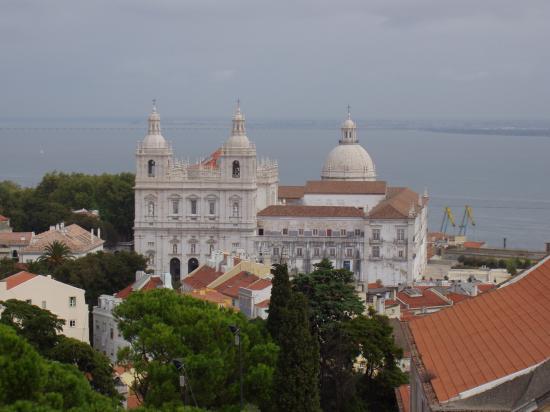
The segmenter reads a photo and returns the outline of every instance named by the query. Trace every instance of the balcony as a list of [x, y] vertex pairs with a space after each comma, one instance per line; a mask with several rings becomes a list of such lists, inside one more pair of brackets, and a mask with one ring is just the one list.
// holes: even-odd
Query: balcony
[[406, 245], [407, 243], [407, 239], [399, 239], [397, 238], [393, 240], [393, 243], [397, 245]]
[[376, 238], [378, 239], [373, 238], [369, 238], [369, 244], [373, 245], [382, 244], [383, 242], [383, 238]]

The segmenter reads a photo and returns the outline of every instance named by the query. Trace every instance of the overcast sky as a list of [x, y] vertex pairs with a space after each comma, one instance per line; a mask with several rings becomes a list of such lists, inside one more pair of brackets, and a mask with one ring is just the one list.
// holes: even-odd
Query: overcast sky
[[341, 118], [349, 102], [356, 117], [368, 119], [437, 118], [550, 118], [550, 0], [307, 0], [147, 0], [0, 0], [0, 117], [102, 117], [143, 116], [149, 111], [151, 98], [158, 98], [161, 114], [170, 117], [228, 117], [238, 96], [248, 118]]

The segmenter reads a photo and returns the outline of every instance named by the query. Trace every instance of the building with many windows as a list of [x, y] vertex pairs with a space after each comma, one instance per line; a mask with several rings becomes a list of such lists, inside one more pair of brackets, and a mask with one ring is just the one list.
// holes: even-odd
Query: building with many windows
[[245, 254], [249, 259], [268, 264], [286, 261], [293, 272], [308, 271], [323, 258], [329, 258], [336, 267], [351, 269], [365, 290], [367, 282], [381, 281], [386, 285], [410, 283], [422, 274], [426, 266], [427, 218], [427, 192], [422, 196], [407, 188], [392, 187], [377, 179], [375, 165], [367, 151], [359, 144], [356, 125], [349, 113], [342, 125], [340, 142], [328, 155], [321, 172], [321, 180], [308, 182], [302, 186], [278, 186], [278, 163], [270, 160], [258, 162], [255, 145], [246, 136], [244, 116], [238, 106], [233, 119], [232, 133], [222, 147], [213, 152], [206, 160], [193, 164], [174, 159], [171, 145], [161, 135], [159, 115], [155, 107], [149, 118], [149, 133], [139, 144], [136, 154], [137, 167], [135, 193], [135, 249], [149, 258], [149, 268], [158, 273], [170, 272], [175, 281], [207, 261], [214, 250], [222, 250], [235, 254]]

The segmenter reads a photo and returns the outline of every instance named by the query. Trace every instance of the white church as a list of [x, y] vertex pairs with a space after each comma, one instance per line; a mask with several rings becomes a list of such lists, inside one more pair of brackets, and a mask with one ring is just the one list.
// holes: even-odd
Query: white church
[[359, 144], [356, 125], [349, 114], [342, 124], [340, 142], [329, 154], [321, 171], [321, 180], [309, 181], [302, 186], [280, 186], [278, 179], [278, 163], [272, 160], [259, 161], [254, 143], [247, 138], [244, 115], [238, 105], [234, 115], [231, 134], [227, 140], [205, 160], [195, 163], [175, 159], [171, 146], [162, 135], [159, 114], [155, 106], [149, 117], [148, 135], [138, 144], [136, 155], [137, 166], [135, 192], [135, 250], [148, 258], [149, 269], [157, 273], [170, 272], [174, 280], [178, 281], [206, 261], [213, 251], [220, 250], [268, 264], [286, 262], [293, 273], [312, 271], [314, 264], [325, 258], [330, 259], [336, 268], [346, 268], [354, 273], [359, 288], [367, 289], [367, 283], [380, 281], [385, 285], [409, 284], [423, 275], [427, 259], [427, 220], [428, 194], [420, 195], [407, 188], [389, 186], [383, 181], [377, 180], [374, 163], [366, 150]]

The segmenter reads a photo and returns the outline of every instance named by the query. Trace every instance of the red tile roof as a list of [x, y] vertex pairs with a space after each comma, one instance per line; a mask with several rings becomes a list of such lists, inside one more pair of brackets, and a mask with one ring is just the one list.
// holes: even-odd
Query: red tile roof
[[379, 219], [399, 219], [408, 218], [411, 206], [416, 213], [420, 210], [420, 206], [418, 205], [419, 195], [415, 192], [407, 188], [391, 187], [393, 188], [388, 188], [388, 193], [385, 200], [382, 201], [371, 210], [368, 217]]
[[6, 217], [2, 215], [0, 215], [0, 222], [3, 221], [7, 221], [10, 220]]
[[410, 386], [409, 384], [405, 384], [400, 386], [396, 389], [396, 396], [399, 409], [400, 412], [410, 412], [411, 408], [410, 407]]
[[231, 299], [227, 296], [221, 293], [214, 289], [203, 288], [201, 289], [196, 289], [191, 292], [190, 295], [195, 298], [211, 302], [213, 303], [226, 305], [231, 306]]
[[267, 279], [263, 278], [265, 279], [260, 279], [251, 284], [247, 286], [248, 289], [255, 290], [261, 290], [272, 286], [272, 283], [270, 279]]
[[487, 283], [477, 284], [478, 292], [480, 293], [484, 293], [496, 288], [496, 285], [494, 284]]
[[241, 287], [247, 287], [258, 280], [259, 278], [255, 275], [245, 271], [243, 271], [229, 279], [218, 286], [215, 289], [219, 292], [225, 295], [233, 298], [237, 298]]
[[350, 181], [328, 180], [321, 180], [319, 181], [308, 181], [305, 186], [305, 193], [310, 194], [373, 194], [386, 195], [386, 181]]
[[360, 217], [364, 217], [364, 212], [360, 209], [355, 207], [341, 206], [317, 206], [295, 205], [272, 205], [264, 209], [258, 213], [258, 216], [263, 217]]
[[24, 271], [22, 271], [1, 280], [0, 282], [5, 282], [6, 284], [6, 290], [12, 289], [13, 288], [27, 281], [36, 277], [37, 275]]
[[32, 232], [0, 232], [0, 245], [13, 246], [26, 246], [30, 244], [32, 236]]
[[472, 297], [470, 296], [458, 293], [450, 292], [446, 294], [446, 297], [454, 302], [452, 303], [455, 304], [468, 299]]
[[203, 265], [191, 276], [184, 278], [183, 283], [192, 288], [193, 289], [201, 289], [206, 287], [220, 276], [223, 275], [223, 272], [219, 271], [207, 265]]
[[[160, 277], [156, 276], [152, 276], [138, 291], [145, 291], [152, 290], [157, 288], [162, 287], [163, 283]], [[115, 294], [115, 297], [123, 299], [127, 298], [131, 293], [135, 291], [134, 287], [135, 283], [133, 283]]]
[[411, 296], [403, 291], [397, 293], [397, 299], [404, 304], [405, 304], [408, 309], [413, 309], [432, 308], [444, 306], [449, 306], [450, 303], [428, 287], [420, 287], [416, 286], [413, 288], [418, 290], [423, 294], [420, 296]]
[[466, 248], [481, 248], [484, 244], [485, 246], [485, 242], [481, 241], [480, 242], [476, 241], [467, 241], [463, 243], [463, 246]]
[[279, 186], [278, 189], [278, 198], [281, 199], [299, 199], [303, 197], [305, 191], [305, 187], [303, 186]]
[[57, 240], [58, 241], [65, 244], [71, 251], [71, 253], [83, 253], [94, 249], [104, 244], [104, 241], [95, 236], [92, 237], [88, 231], [76, 224], [72, 224], [61, 229], [52, 229], [34, 236], [31, 244], [23, 249], [21, 253], [41, 253], [48, 245]]
[[499, 288], [464, 301], [453, 307], [410, 321], [410, 327], [412, 336], [418, 352], [418, 359], [433, 376], [430, 381], [438, 401], [444, 402], [454, 398], [461, 393], [533, 366], [550, 358], [550, 257]]

